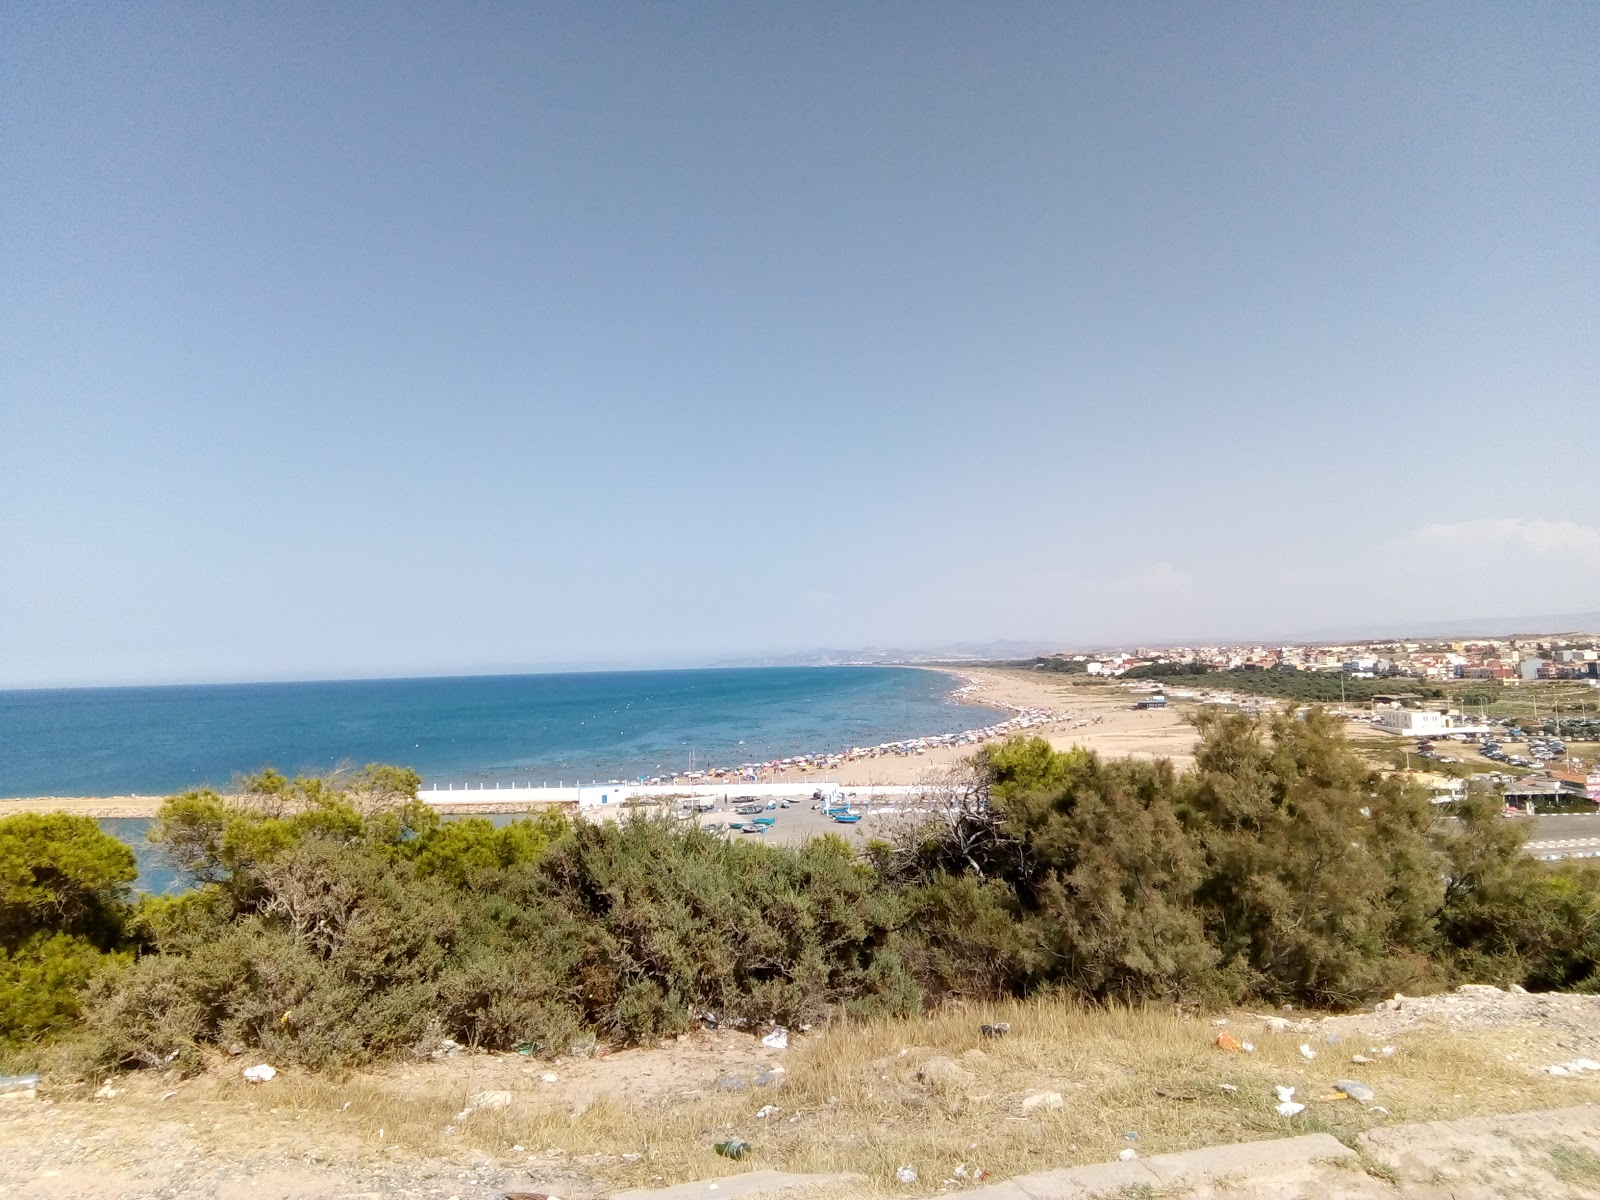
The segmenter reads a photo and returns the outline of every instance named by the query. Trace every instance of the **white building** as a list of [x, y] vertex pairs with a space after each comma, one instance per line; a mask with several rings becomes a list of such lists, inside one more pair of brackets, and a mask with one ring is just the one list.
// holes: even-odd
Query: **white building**
[[1399, 709], [1386, 709], [1378, 712], [1374, 721], [1375, 727], [1388, 733], [1412, 737], [1421, 737], [1447, 734], [1452, 731], [1451, 717], [1446, 713], [1429, 710]]

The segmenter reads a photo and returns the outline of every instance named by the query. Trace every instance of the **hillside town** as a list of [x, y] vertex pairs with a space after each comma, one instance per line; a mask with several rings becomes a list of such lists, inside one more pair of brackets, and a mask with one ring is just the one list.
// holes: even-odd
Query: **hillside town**
[[1088, 675], [1122, 676], [1133, 668], [1151, 665], [1187, 666], [1219, 671], [1241, 669], [1283, 669], [1344, 675], [1357, 680], [1402, 677], [1438, 681], [1476, 679], [1510, 682], [1545, 680], [1600, 679], [1600, 636], [1585, 633], [1491, 638], [1374, 641], [1339, 644], [1226, 645], [1178, 646], [1052, 656], [1061, 661], [1080, 664]]

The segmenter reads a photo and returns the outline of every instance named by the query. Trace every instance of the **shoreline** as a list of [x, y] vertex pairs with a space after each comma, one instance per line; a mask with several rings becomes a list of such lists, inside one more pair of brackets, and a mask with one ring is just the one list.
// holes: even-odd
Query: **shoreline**
[[[1011, 713], [1002, 721], [952, 734], [937, 734], [735, 767], [661, 777], [661, 783], [735, 786], [745, 783], [836, 783], [845, 787], [931, 784], [987, 743], [1020, 733], [1043, 737], [1058, 750], [1077, 745], [1105, 755], [1171, 759], [1179, 769], [1191, 763], [1195, 732], [1175, 709], [1132, 711], [1130, 694], [1116, 685], [1083, 685], [1023, 668], [913, 666], [906, 669], [935, 671], [951, 679], [950, 701]], [[147, 817], [153, 815], [166, 795], [127, 794], [97, 797], [40, 796], [0, 800], [0, 817], [23, 812], [62, 812], [101, 818]], [[516, 812], [539, 807], [534, 788], [525, 801], [510, 790], [491, 803], [497, 811]], [[490, 811], [484, 802], [467, 800], [480, 789], [461, 789], [462, 802], [475, 812]], [[447, 814], [455, 807], [447, 800], [435, 806]]]

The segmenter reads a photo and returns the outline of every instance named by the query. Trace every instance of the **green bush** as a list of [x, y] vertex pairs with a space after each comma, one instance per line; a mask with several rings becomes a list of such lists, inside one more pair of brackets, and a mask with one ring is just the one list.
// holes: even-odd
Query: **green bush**
[[1315, 710], [1293, 716], [1206, 716], [1194, 770], [1054, 749], [1041, 739], [1015, 739], [983, 749], [955, 807], [857, 853], [833, 836], [788, 848], [726, 838], [664, 820], [443, 822], [415, 800], [415, 775], [378, 768], [322, 780], [253, 776], [237, 798], [190, 792], [164, 804], [154, 835], [196, 886], [185, 894], [126, 903], [133, 856], [81, 817], [0, 821], [0, 1038], [16, 1043], [77, 1025], [91, 1066], [196, 1066], [210, 1048], [244, 1049], [316, 1068], [341, 1068], [414, 1049], [441, 1035], [488, 1048], [564, 1053], [575, 1039], [646, 1040], [708, 1022], [742, 1028], [909, 1011], [931, 997], [983, 998], [1058, 989], [1096, 1000], [1206, 1004], [1264, 1000], [1335, 1006], [1467, 980], [1600, 990], [1600, 870], [1588, 865], [1552, 869], [1523, 853], [1521, 828], [1481, 795], [1444, 814], [1398, 776], [1372, 770], [1348, 747], [1336, 722]]
[[55, 814], [20, 814], [0, 819], [0, 1044], [32, 1041], [72, 1023], [79, 1014], [81, 994], [99, 973], [123, 963], [129, 914], [128, 887], [138, 874], [132, 850], [100, 830], [92, 818]]
[[1423, 990], [1461, 979], [1490, 979], [1536, 987], [1600, 987], [1600, 875], [1590, 869], [1550, 870], [1521, 853], [1520, 835], [1487, 799], [1449, 820], [1400, 777], [1375, 772], [1348, 747], [1338, 723], [1316, 709], [1264, 719], [1235, 715], [1203, 716], [1195, 769], [1179, 777], [1163, 765], [1102, 761], [1086, 751], [1057, 752], [1041, 739], [1017, 739], [984, 749], [977, 760], [982, 784], [978, 801], [874, 851], [874, 861], [913, 896], [922, 943], [909, 954], [930, 991], [967, 994], [991, 988], [1015, 994], [1056, 986], [1095, 998], [1163, 998], [1200, 1002], [1255, 998], [1339, 1007], [1395, 990]]

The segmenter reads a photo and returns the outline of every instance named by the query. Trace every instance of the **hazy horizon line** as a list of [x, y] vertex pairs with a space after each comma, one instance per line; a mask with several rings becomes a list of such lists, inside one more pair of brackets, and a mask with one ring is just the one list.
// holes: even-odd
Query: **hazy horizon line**
[[1428, 624], [1370, 626], [1292, 634], [1168, 637], [1065, 643], [1048, 639], [998, 638], [985, 642], [951, 642], [942, 646], [915, 648], [861, 646], [852, 649], [822, 648], [666, 662], [624, 664], [602, 660], [559, 661], [525, 665], [434, 670], [402, 670], [391, 673], [199, 678], [111, 682], [39, 683], [0, 686], [0, 693], [157, 688], [256, 686], [470, 679], [548, 675], [573, 675], [854, 666], [959, 667], [965, 657], [980, 661], [1002, 657], [1001, 647], [1009, 647], [1014, 657], [1115, 652], [1136, 646], [1157, 650], [1199, 644], [1227, 645], [1300, 643], [1308, 645], [1462, 637], [1532, 637], [1595, 632], [1590, 626], [1600, 626], [1600, 611], [1532, 617], [1452, 620]]

